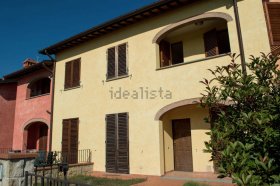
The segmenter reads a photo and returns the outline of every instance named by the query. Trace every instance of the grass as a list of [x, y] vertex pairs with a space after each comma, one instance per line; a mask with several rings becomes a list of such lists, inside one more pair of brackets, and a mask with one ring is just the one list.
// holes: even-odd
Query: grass
[[79, 176], [74, 176], [70, 178], [69, 177], [69, 181], [73, 181], [75, 182], [87, 184], [97, 186], [128, 186], [132, 185], [146, 181], [146, 179], [140, 179], [140, 178], [124, 180], [119, 179], [103, 178], [95, 177], [91, 176], [77, 175]]
[[203, 184], [195, 182], [187, 182], [182, 186], [208, 186], [205, 184]]

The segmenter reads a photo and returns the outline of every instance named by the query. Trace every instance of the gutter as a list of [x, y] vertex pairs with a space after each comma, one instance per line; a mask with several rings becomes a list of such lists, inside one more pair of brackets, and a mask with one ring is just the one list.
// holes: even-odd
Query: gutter
[[246, 66], [245, 55], [243, 41], [241, 29], [239, 14], [238, 10], [237, 1], [238, 0], [233, 0], [233, 4], [235, 17], [236, 26], [238, 37], [239, 48], [240, 52], [241, 62], [242, 72], [245, 77], [247, 75]]
[[52, 77], [52, 88], [51, 105], [51, 114], [50, 123], [50, 127], [49, 132], [50, 130], [49, 137], [49, 149], [48, 149], [50, 153], [52, 150], [52, 137], [53, 125], [53, 121], [54, 105], [54, 94], [55, 84], [55, 80], [56, 64], [56, 60], [49, 54], [47, 50], [46, 51], [45, 49], [44, 54], [48, 56], [53, 63], [53, 70], [51, 71]]

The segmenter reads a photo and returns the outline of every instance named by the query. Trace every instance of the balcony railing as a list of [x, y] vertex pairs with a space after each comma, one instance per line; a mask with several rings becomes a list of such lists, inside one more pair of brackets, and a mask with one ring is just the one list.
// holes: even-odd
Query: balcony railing
[[89, 149], [84, 149], [82, 150], [74, 151], [70, 152], [52, 151], [53, 152], [40, 151], [38, 152], [38, 156], [35, 160], [35, 167], [41, 167], [48, 166], [56, 164], [63, 164], [67, 163], [68, 164], [76, 164], [87, 163], [91, 163], [91, 150]]
[[8, 153], [12, 151], [12, 148], [0, 148], [0, 154], [3, 154]]

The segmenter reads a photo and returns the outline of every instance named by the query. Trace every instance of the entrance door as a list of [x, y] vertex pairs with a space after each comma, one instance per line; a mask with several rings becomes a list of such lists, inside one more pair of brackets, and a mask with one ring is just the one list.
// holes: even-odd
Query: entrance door
[[174, 165], [175, 171], [183, 171], [192, 172], [193, 170], [192, 150], [191, 137], [191, 130], [190, 119], [181, 119], [179, 120], [173, 120], [172, 122], [173, 132], [173, 136], [174, 156]]
[[75, 119], [67, 119], [63, 120], [63, 124], [62, 141], [62, 155], [63, 160], [70, 164], [74, 164], [78, 163], [78, 120], [79, 122], [78, 118], [73, 118]]
[[47, 141], [48, 131], [48, 127], [45, 125], [41, 125], [39, 129], [40, 130], [39, 133], [39, 150], [43, 151], [47, 151]]
[[106, 172], [117, 173], [124, 173], [129, 174], [129, 155], [128, 134], [128, 113], [120, 113], [116, 114], [110, 114], [106, 115]]

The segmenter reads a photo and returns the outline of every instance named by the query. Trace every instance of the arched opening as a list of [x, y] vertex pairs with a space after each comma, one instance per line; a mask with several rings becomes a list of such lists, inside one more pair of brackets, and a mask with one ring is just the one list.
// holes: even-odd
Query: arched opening
[[176, 65], [181, 63], [185, 63], [192, 62], [206, 58], [218, 56], [224, 54], [230, 53], [231, 52], [229, 35], [228, 32], [227, 22], [233, 20], [229, 15], [222, 13], [206, 13], [201, 15], [192, 17], [170, 25], [163, 29], [154, 37], [153, 42], [159, 44], [159, 61], [158, 65], [160, 68], [168, 66]]
[[26, 90], [28, 90], [27, 95], [28, 98], [34, 97], [46, 94], [49, 94], [50, 92], [50, 90], [51, 80], [47, 77], [39, 79], [38, 79], [32, 82], [28, 85], [28, 89]]
[[161, 137], [162, 147], [163, 147], [161, 153], [163, 158], [163, 162], [162, 166], [165, 173], [173, 171], [196, 172], [213, 172], [214, 168], [213, 163], [209, 161], [211, 158], [211, 153], [204, 153], [205, 145], [205, 141], [209, 141], [210, 137], [205, 133], [210, 131], [210, 124], [206, 123], [204, 119], [208, 116], [208, 109], [206, 109], [199, 107], [198, 97], [197, 99], [192, 99], [179, 101], [166, 106], [159, 110], [155, 117], [156, 120], [159, 120], [162, 126], [162, 133]]
[[26, 150], [36, 150], [47, 151], [48, 141], [48, 125], [42, 122], [34, 122], [25, 127], [24, 131], [25, 133], [25, 146]]

